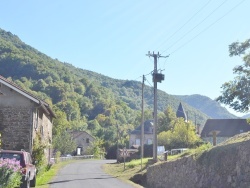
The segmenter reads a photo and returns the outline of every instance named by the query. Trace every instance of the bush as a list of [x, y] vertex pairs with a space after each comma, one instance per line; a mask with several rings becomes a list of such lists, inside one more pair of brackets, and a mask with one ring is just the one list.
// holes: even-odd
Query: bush
[[42, 144], [41, 138], [40, 134], [38, 134], [35, 139], [34, 142], [32, 154], [33, 161], [36, 161], [36, 167], [39, 174], [44, 172], [44, 171], [46, 167], [46, 158], [44, 152], [44, 151], [46, 147], [46, 145]]
[[21, 178], [22, 178], [20, 162], [15, 159], [2, 159], [1, 157], [0, 162], [0, 182], [1, 188], [8, 188], [19, 187], [21, 183]]

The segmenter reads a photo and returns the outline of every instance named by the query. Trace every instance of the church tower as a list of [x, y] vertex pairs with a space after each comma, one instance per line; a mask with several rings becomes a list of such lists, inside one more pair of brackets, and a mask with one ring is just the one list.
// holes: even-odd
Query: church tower
[[187, 118], [187, 116], [181, 102], [180, 102], [179, 106], [177, 110], [176, 115], [177, 118], [182, 118], [180, 117], [184, 118], [185, 121], [189, 120]]

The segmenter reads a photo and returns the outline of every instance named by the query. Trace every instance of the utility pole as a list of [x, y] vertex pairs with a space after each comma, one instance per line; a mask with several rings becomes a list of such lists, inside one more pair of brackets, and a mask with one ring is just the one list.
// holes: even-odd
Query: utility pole
[[157, 82], [162, 82], [160, 81], [164, 80], [164, 75], [160, 73], [158, 73], [157, 66], [157, 59], [161, 57], [163, 57], [165, 58], [169, 56], [162, 56], [158, 53], [160, 52], [156, 53], [158, 54], [150, 53], [150, 50], [147, 55], [146, 53], [147, 56], [155, 58], [154, 59], [154, 69], [153, 73], [154, 91], [154, 114], [153, 112], [154, 120], [153, 139], [153, 158], [154, 162], [157, 162], [157, 144], [158, 146], [157, 137]]
[[119, 142], [118, 143], [119, 135], [119, 128], [117, 123], [117, 149], [116, 153], [117, 157], [117, 164], [119, 161], [119, 144], [118, 146]]
[[141, 128], [141, 171], [142, 169], [142, 160], [144, 156], [144, 85], [145, 77], [143, 74], [142, 85], [142, 113]]

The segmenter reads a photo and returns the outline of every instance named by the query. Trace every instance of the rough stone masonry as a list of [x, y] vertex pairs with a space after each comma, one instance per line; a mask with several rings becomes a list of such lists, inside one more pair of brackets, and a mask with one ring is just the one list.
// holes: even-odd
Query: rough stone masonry
[[225, 144], [216, 146], [209, 150], [202, 153], [185, 157], [172, 161], [162, 163], [151, 166], [147, 169], [147, 187], [154, 188], [250, 188], [250, 132], [234, 136], [234, 141], [236, 137], [236, 142], [229, 141]]

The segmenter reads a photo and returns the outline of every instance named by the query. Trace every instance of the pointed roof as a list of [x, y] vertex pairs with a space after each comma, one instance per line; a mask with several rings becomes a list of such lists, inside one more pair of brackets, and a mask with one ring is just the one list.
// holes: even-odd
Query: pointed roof
[[187, 116], [181, 102], [180, 102], [179, 106], [177, 110], [176, 115], [177, 118], [182, 118], [180, 117], [184, 118], [185, 122], [187, 120]]
[[86, 131], [71, 131], [73, 132], [68, 132], [72, 135], [73, 139], [75, 139], [81, 135], [84, 134], [86, 134], [93, 138], [95, 138], [93, 136]]
[[[19, 86], [15, 84], [15, 83], [8, 80], [2, 76], [0, 74], [0, 84], [3, 84], [12, 89], [18, 93], [24, 96], [40, 106], [47, 114], [52, 116], [52, 117], [56, 118], [55, 114], [54, 113], [49, 105], [49, 104], [42, 100], [30, 93], [23, 89]], [[2, 91], [1, 94], [3, 94]]]
[[[153, 120], [146, 120], [144, 123], [144, 134], [153, 134], [153, 126], [154, 128], [153, 124]], [[139, 126], [134, 130], [130, 132], [132, 133], [129, 134], [137, 134], [137, 135], [141, 134], [141, 125]]]

